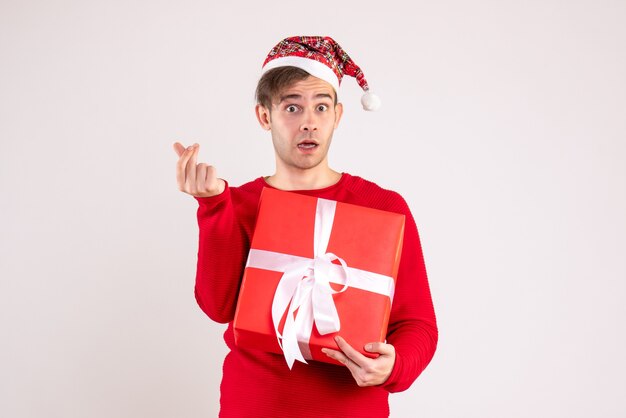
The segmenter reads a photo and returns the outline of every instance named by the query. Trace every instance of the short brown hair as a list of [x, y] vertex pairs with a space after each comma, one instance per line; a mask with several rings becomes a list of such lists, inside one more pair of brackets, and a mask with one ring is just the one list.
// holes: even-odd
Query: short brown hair
[[[271, 110], [272, 103], [282, 91], [297, 82], [307, 78], [311, 75], [301, 68], [290, 66], [284, 66], [269, 70], [262, 75], [258, 82], [255, 94], [255, 98], [257, 103]], [[337, 105], [337, 95], [335, 91], [334, 100], [334, 104]]]

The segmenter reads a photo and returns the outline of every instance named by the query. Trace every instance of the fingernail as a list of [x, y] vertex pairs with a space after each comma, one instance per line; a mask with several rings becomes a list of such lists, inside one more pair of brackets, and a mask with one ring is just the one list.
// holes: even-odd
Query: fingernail
[[373, 345], [371, 344], [366, 344], [365, 348], [367, 351], [371, 351], [373, 347]]

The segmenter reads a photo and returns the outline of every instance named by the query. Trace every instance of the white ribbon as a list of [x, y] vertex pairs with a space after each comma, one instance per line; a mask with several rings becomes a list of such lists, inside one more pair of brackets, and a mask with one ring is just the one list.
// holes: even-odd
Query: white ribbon
[[[272, 305], [272, 319], [278, 341], [290, 370], [295, 360], [306, 363], [305, 358], [311, 359], [309, 341], [314, 322], [320, 335], [340, 331], [340, 322], [332, 295], [343, 292], [349, 287], [353, 287], [387, 296], [393, 301], [394, 282], [392, 277], [349, 267], [344, 260], [331, 253], [326, 252], [332, 229], [336, 205], [335, 201], [319, 198], [317, 202], [314, 235], [314, 258], [303, 257], [257, 249], [250, 250], [246, 267], [250, 267], [283, 272], [275, 293]], [[278, 325], [286, 310], [287, 314], [282, 334], [278, 331]], [[330, 282], [342, 285], [341, 290], [336, 291], [330, 286]], [[341, 265], [333, 263], [336, 259]]]

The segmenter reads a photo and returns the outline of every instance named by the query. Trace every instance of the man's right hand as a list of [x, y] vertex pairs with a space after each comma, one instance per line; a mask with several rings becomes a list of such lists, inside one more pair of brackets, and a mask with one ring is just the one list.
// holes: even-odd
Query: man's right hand
[[176, 175], [179, 190], [196, 197], [208, 197], [217, 195], [223, 192], [225, 188], [225, 181], [216, 177], [216, 171], [214, 167], [204, 163], [196, 164], [196, 161], [199, 145], [195, 144], [186, 148], [178, 141], [173, 144], [175, 152], [180, 156], [177, 165]]

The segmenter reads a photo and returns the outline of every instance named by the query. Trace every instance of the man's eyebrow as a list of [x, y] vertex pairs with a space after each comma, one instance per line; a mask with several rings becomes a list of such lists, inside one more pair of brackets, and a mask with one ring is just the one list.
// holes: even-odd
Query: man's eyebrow
[[326, 93], [320, 93], [316, 95], [315, 98], [327, 98], [331, 100], [333, 100], [333, 98], [330, 94]]
[[290, 94], [282, 96], [281, 95], [279, 103], [281, 103], [286, 100], [289, 99], [300, 99], [303, 97], [299, 94]]
[[[280, 97], [280, 99], [279, 103], [281, 103], [286, 100], [289, 99], [302, 99], [302, 95], [294, 93], [295, 94], [288, 94]], [[320, 93], [313, 96], [317, 99], [322, 98], [328, 98], [329, 100], [333, 100], [333, 98], [330, 94], [326, 93]]]

